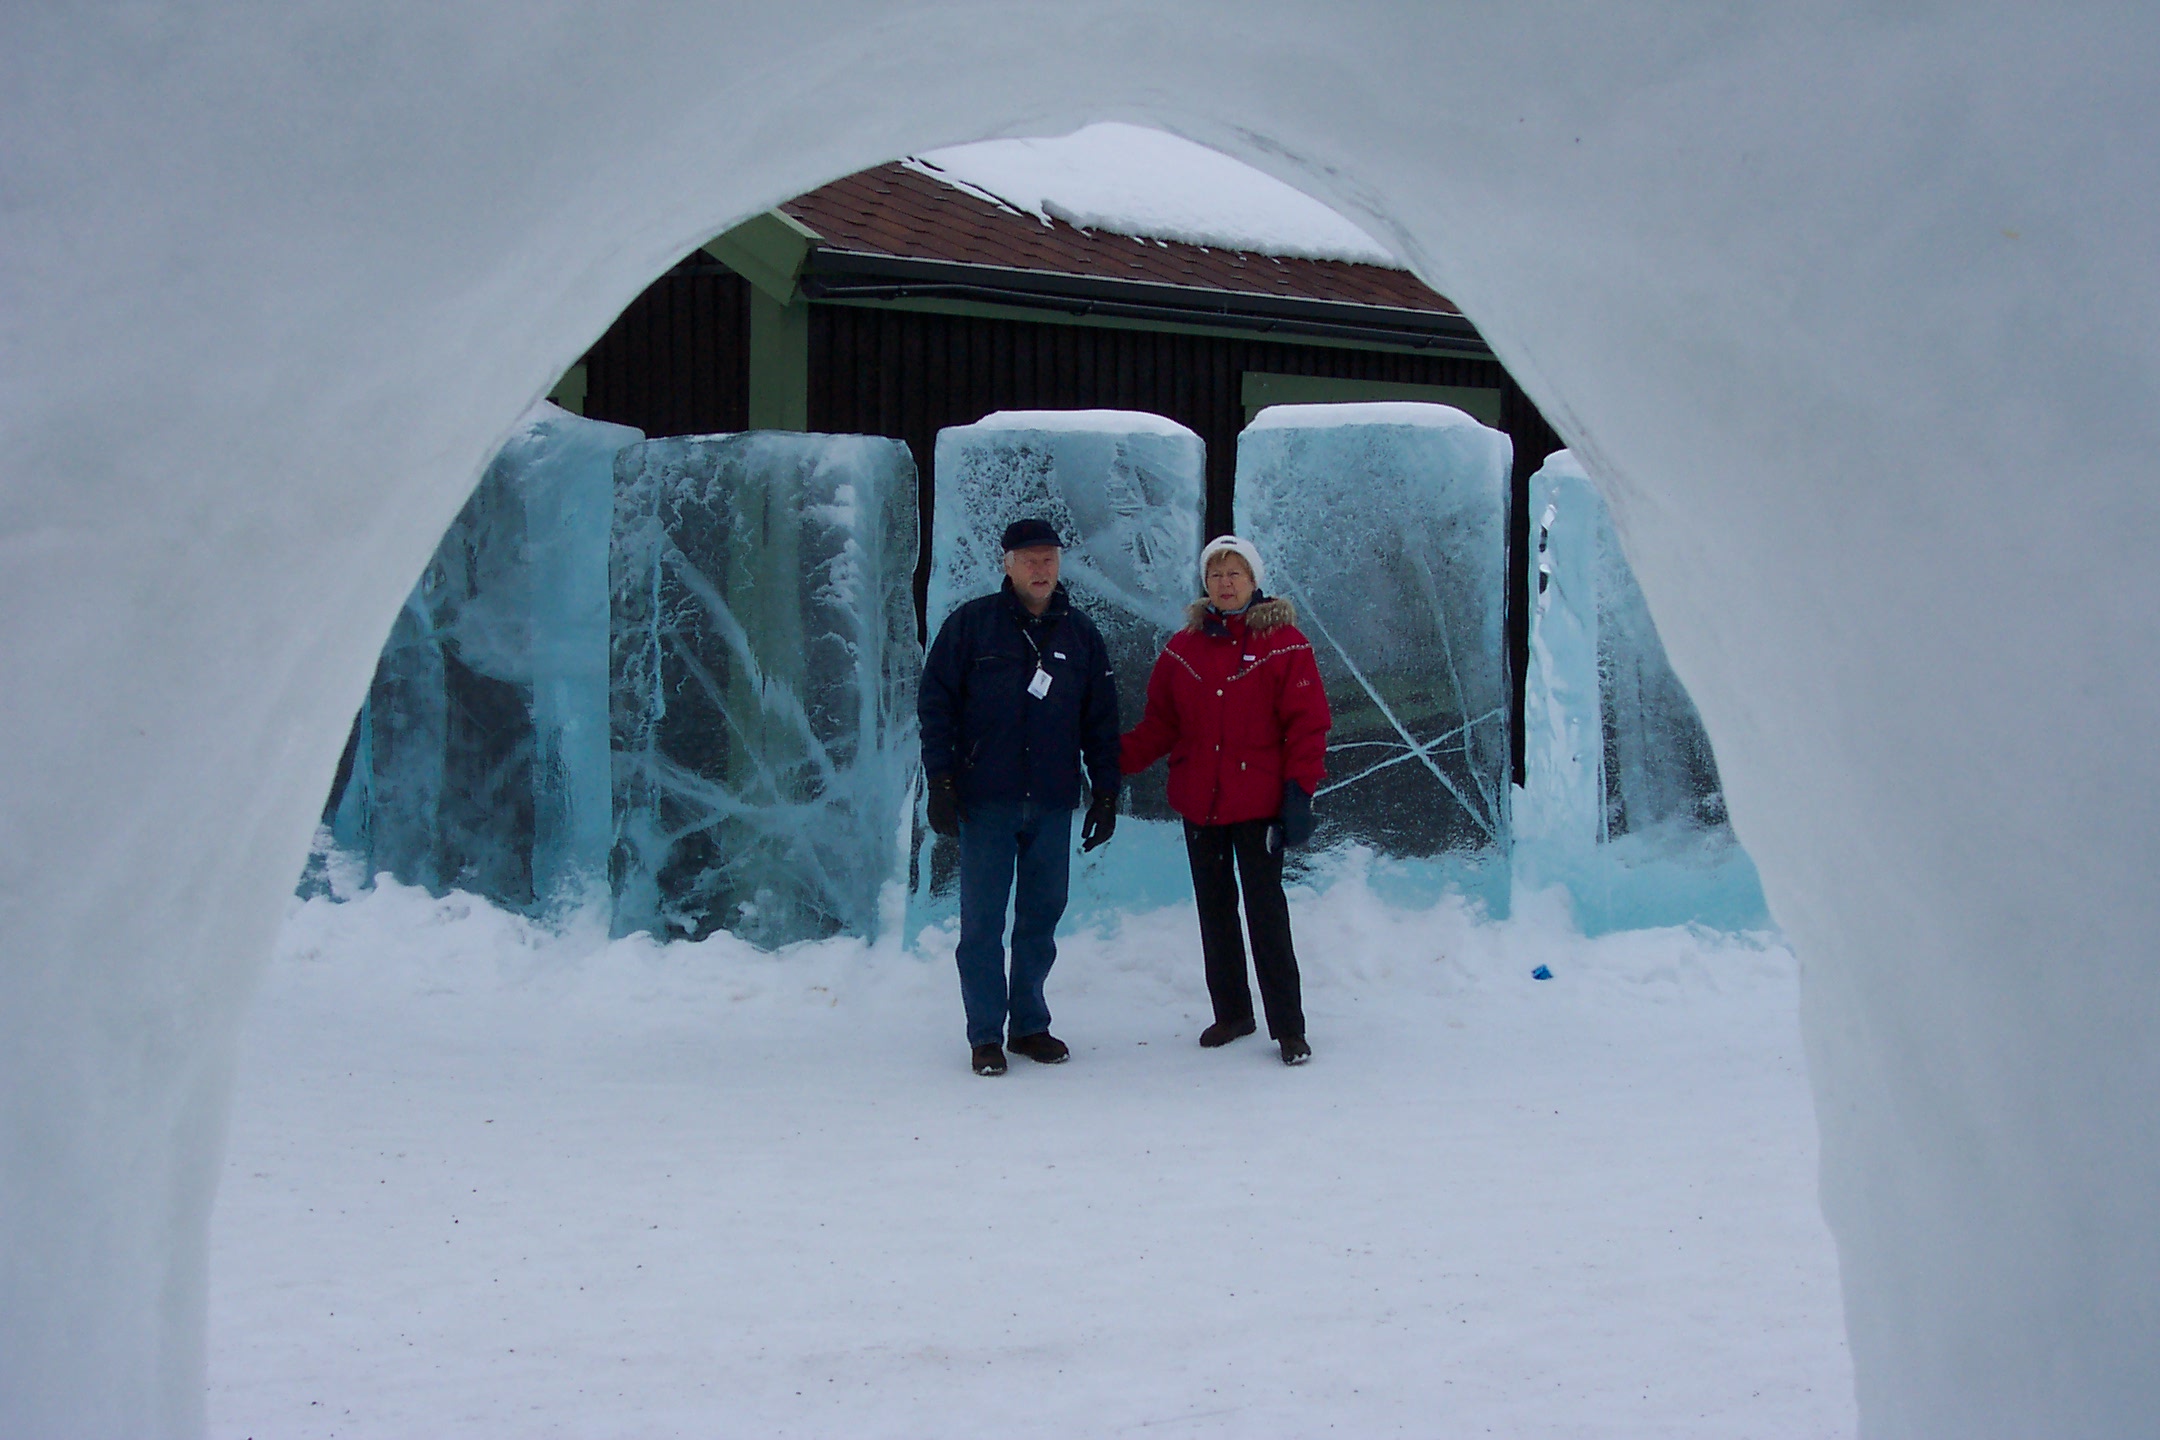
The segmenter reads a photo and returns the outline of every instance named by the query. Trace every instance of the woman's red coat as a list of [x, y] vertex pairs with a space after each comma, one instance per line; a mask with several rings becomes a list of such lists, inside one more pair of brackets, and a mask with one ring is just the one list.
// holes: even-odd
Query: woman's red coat
[[1294, 623], [1295, 611], [1286, 600], [1262, 600], [1240, 615], [1213, 617], [1203, 604], [1194, 606], [1189, 627], [1173, 636], [1152, 669], [1142, 721], [1121, 738], [1120, 769], [1130, 775], [1169, 755], [1168, 799], [1179, 814], [1195, 823], [1215, 826], [1278, 816], [1285, 778], [1314, 794], [1324, 776], [1325, 739], [1332, 720], [1311, 645]]

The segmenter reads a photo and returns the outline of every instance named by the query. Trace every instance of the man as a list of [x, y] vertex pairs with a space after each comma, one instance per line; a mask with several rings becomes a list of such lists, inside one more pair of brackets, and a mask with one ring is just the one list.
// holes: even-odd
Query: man
[[[936, 833], [960, 839], [961, 931], [957, 959], [974, 1073], [998, 1076], [1006, 1071], [1005, 1048], [1046, 1065], [1065, 1061], [1070, 1049], [1050, 1033], [1044, 985], [1055, 958], [1054, 932], [1067, 903], [1072, 815], [1083, 799], [1082, 758], [1093, 797], [1083, 825], [1083, 851], [1107, 841], [1114, 830], [1119, 786], [1119, 724], [1115, 685], [1103, 639], [1091, 621], [1071, 605], [1059, 578], [1062, 541], [1047, 521], [1022, 518], [1003, 532], [1005, 581], [998, 592], [966, 603], [947, 617], [930, 648], [918, 699], [930, 825]], [[1009, 980], [1003, 936], [1008, 895], [1014, 910]]]

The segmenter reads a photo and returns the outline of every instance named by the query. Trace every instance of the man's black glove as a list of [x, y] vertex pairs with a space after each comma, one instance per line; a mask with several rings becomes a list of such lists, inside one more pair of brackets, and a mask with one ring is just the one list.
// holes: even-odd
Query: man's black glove
[[1311, 838], [1315, 825], [1311, 797], [1295, 781], [1285, 780], [1283, 788], [1280, 821], [1285, 845], [1291, 847], [1303, 845]]
[[1117, 794], [1113, 793], [1097, 793], [1083, 820], [1081, 851], [1086, 853], [1111, 839], [1116, 825]]
[[948, 774], [929, 777], [927, 794], [928, 824], [935, 834], [948, 837], [958, 837], [960, 830], [961, 813], [954, 778]]

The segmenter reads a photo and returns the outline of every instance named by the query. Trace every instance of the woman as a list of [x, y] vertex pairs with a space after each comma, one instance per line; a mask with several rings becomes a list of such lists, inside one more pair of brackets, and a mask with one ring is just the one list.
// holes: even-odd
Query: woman
[[1239, 920], [1238, 891], [1241, 883], [1254, 963], [1270, 1033], [1288, 1066], [1309, 1060], [1298, 973], [1282, 881], [1283, 847], [1307, 841], [1313, 825], [1311, 800], [1324, 774], [1325, 737], [1332, 721], [1310, 644], [1294, 624], [1295, 608], [1262, 592], [1265, 571], [1256, 548], [1236, 536], [1209, 541], [1200, 558], [1205, 595], [1189, 608], [1187, 628], [1173, 636], [1151, 672], [1143, 718], [1121, 741], [1120, 770], [1131, 775], [1169, 754], [1169, 801], [1183, 818], [1214, 1020], [1200, 1036], [1200, 1045], [1214, 1049], [1256, 1029]]

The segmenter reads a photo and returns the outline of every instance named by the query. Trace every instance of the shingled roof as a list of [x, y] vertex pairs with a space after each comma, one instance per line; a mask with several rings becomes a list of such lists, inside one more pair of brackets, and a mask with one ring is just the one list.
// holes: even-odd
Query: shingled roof
[[933, 176], [914, 164], [895, 162], [845, 177], [785, 204], [781, 209], [819, 235], [826, 250], [1000, 267], [1457, 315], [1458, 309], [1407, 271], [1370, 264], [1274, 256], [1088, 230], [1008, 207], [976, 191]]
[[1486, 355], [1490, 352], [1457, 307], [1406, 271], [1381, 265], [1265, 254], [1085, 229], [1013, 207], [973, 187], [943, 178], [922, 161], [888, 163], [832, 182], [779, 207], [809, 244], [796, 274], [804, 294], [815, 301], [965, 301], [1059, 311], [1078, 317], [1247, 330]]

